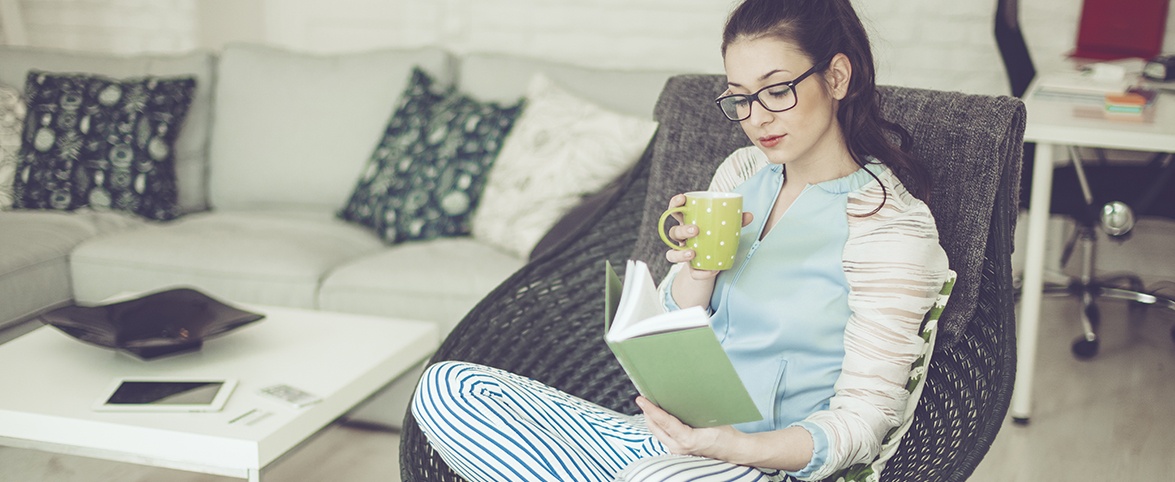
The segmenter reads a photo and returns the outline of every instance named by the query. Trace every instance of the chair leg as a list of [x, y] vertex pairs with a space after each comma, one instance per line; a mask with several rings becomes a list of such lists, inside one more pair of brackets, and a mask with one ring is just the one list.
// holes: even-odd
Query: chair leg
[[[1070, 292], [1078, 296], [1082, 302], [1081, 323], [1083, 333], [1074, 340], [1071, 346], [1071, 351], [1076, 358], [1087, 360], [1097, 355], [1100, 345], [1100, 340], [1097, 333], [1101, 323], [1100, 311], [1095, 301], [1100, 297], [1111, 298], [1129, 302], [1129, 322], [1140, 320], [1148, 307], [1155, 304], [1161, 304], [1167, 308], [1175, 311], [1175, 300], [1147, 293], [1141, 278], [1135, 275], [1122, 275], [1109, 278], [1096, 278], [1094, 274], [1095, 258], [1098, 234], [1093, 226], [1081, 224], [1077, 226], [1077, 243], [1081, 245], [1082, 257], [1082, 264], [1080, 277], [1072, 283]], [[1123, 282], [1129, 283], [1127, 288], [1117, 286]]]
[[[1080, 277], [1071, 278], [1067, 285], [1047, 284], [1041, 288], [1044, 295], [1064, 294], [1078, 297], [1081, 302], [1081, 322], [1082, 334], [1073, 341], [1071, 348], [1073, 355], [1080, 359], [1089, 359], [1097, 355], [1099, 348], [1098, 330], [1101, 322], [1099, 308], [1096, 302], [1098, 297], [1117, 299], [1129, 302], [1128, 322], [1138, 321], [1150, 306], [1158, 305], [1175, 313], [1175, 297], [1159, 295], [1157, 290], [1149, 293], [1141, 278], [1135, 275], [1123, 275], [1110, 278], [1096, 278], [1094, 274], [1096, 248], [1099, 228], [1121, 240], [1130, 233], [1133, 226], [1133, 219], [1118, 219], [1123, 216], [1133, 214], [1128, 206], [1118, 210], [1095, 209], [1095, 199], [1079, 152], [1071, 146], [1069, 152], [1086, 210], [1072, 217], [1076, 227], [1065, 243], [1061, 255], [1061, 265], [1066, 266], [1079, 245], [1083, 260]], [[1159, 178], [1163, 186], [1175, 175], [1175, 154], [1169, 155], [1158, 155], [1150, 161], [1152, 165], [1164, 167]], [[1157, 192], [1153, 185], [1143, 196], [1144, 206], [1149, 206]], [[1175, 326], [1170, 333], [1175, 342]]]
[[1092, 227], [1083, 223], [1076, 228], [1080, 231], [1079, 240], [1081, 245], [1083, 258], [1080, 280], [1080, 296], [1082, 304], [1081, 319], [1082, 328], [1084, 333], [1073, 342], [1071, 349], [1073, 354], [1080, 359], [1089, 359], [1096, 355], [1099, 347], [1099, 342], [1096, 331], [1100, 323], [1100, 313], [1095, 302], [1097, 291], [1093, 276], [1093, 269], [1096, 233]]
[[[1128, 301], [1128, 322], [1133, 323], [1140, 322], [1153, 302], [1148, 302], [1149, 298], [1154, 296], [1147, 292], [1145, 284], [1139, 276], [1131, 274], [1123, 274], [1107, 278], [1098, 278], [1098, 296]], [[1129, 284], [1127, 288], [1121, 288], [1124, 282]]]

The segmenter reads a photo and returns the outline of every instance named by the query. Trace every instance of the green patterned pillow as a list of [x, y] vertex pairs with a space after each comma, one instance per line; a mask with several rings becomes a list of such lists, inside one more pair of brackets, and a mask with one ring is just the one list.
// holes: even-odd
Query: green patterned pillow
[[414, 69], [409, 83], [387, 127], [384, 135], [365, 168], [347, 204], [339, 213], [340, 218], [371, 228], [389, 243], [464, 235], [471, 233], [471, 219], [483, 189], [489, 169], [522, 108], [522, 102], [509, 106], [479, 102], [452, 89], [440, 89], [429, 75], [420, 69]]
[[152, 220], [169, 220], [179, 215], [174, 146], [194, 95], [196, 80], [191, 77], [160, 78], [146, 77], [120, 80], [87, 74], [58, 74], [33, 70], [28, 73], [25, 95], [28, 104], [19, 162], [13, 186], [16, 207], [30, 209], [74, 210], [82, 207], [129, 212]]
[[948, 277], [939, 293], [934, 305], [925, 315], [920, 335], [924, 341], [920, 356], [913, 362], [906, 388], [910, 394], [901, 424], [892, 429], [885, 437], [878, 455], [871, 464], [856, 464], [834, 474], [825, 480], [839, 482], [877, 482], [886, 463], [898, 450], [902, 437], [910, 428], [925, 382], [937, 335], [938, 321], [954, 286], [957, 276], [954, 271], [949, 271]]

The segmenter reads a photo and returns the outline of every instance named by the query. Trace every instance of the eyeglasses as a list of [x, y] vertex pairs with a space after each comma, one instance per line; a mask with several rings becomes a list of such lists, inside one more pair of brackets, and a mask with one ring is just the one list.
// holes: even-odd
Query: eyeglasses
[[719, 97], [715, 102], [726, 117], [732, 121], [742, 121], [750, 117], [752, 101], [757, 101], [766, 110], [772, 112], [782, 112], [794, 108], [797, 104], [796, 85], [812, 74], [828, 65], [830, 60], [825, 60], [814, 65], [794, 80], [769, 85], [750, 95], [740, 94], [732, 94]]

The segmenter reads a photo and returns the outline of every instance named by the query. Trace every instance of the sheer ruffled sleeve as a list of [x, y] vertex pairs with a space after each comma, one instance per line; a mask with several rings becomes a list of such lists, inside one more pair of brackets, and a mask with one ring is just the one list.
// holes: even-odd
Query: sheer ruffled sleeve
[[878, 184], [850, 196], [848, 203], [849, 235], [844, 251], [844, 269], [850, 289], [849, 306], [852, 312], [845, 331], [845, 357], [841, 373], [836, 382], [829, 409], [817, 412], [796, 424], [812, 433], [815, 440], [825, 442], [825, 452], [814, 456], [811, 464], [793, 476], [817, 481], [855, 463], [870, 463], [876, 457], [886, 433], [900, 424], [909, 396], [905, 386], [914, 360], [919, 356], [924, 342], [918, 333], [924, 315], [932, 306], [948, 274], [948, 260], [939, 243], [934, 220], [927, 206], [908, 193], [888, 170], [880, 179], [888, 186], [884, 205], [876, 214], [868, 215], [884, 200]]

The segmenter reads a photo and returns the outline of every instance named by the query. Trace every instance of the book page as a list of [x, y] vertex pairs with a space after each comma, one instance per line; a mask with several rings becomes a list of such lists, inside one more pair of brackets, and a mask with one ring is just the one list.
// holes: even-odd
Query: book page
[[620, 341], [645, 336], [700, 327], [709, 327], [709, 316], [702, 307], [697, 306], [665, 313], [641, 320], [624, 328], [609, 330], [608, 341]]
[[628, 260], [626, 267], [626, 273], [623, 288], [616, 314], [606, 338], [614, 341], [663, 332], [708, 325], [708, 315], [699, 307], [671, 312], [666, 312], [657, 289], [646, 264], [641, 261]]

